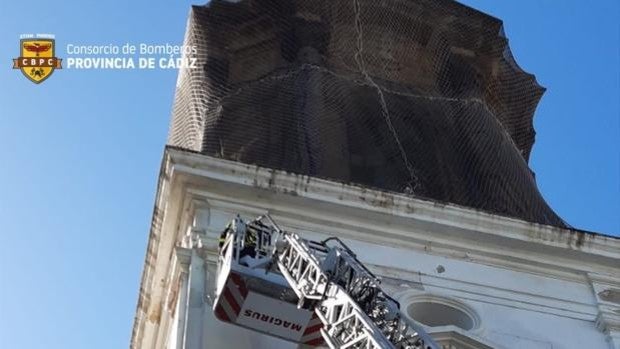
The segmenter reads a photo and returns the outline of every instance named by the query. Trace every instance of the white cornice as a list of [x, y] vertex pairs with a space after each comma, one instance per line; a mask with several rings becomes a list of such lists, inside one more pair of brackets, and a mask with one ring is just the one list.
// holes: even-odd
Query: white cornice
[[[446, 204], [345, 184], [214, 158], [203, 155], [175, 149], [168, 149], [176, 173], [182, 173], [188, 176], [188, 182], [192, 182], [192, 177], [196, 184], [205, 179], [255, 188], [285, 195], [290, 198], [300, 198], [309, 199], [336, 206], [341, 210], [358, 211], [356, 216], [372, 214], [390, 218], [391, 224], [383, 227], [388, 233], [393, 226], [401, 231], [394, 231], [394, 237], [404, 237], [412, 235], [406, 225], [414, 224], [427, 228], [429, 233], [439, 229], [447, 234], [456, 234], [462, 237], [469, 235], [476, 237], [487, 244], [500, 244], [510, 241], [512, 249], [524, 248], [530, 258], [532, 252], [577, 258], [580, 264], [593, 263], [598, 270], [604, 261], [617, 263], [620, 259], [620, 239], [604, 235], [543, 225], [491, 214], [450, 204]], [[300, 211], [305, 214], [312, 214], [304, 210]], [[473, 241], [472, 245], [476, 245], [478, 241]]]

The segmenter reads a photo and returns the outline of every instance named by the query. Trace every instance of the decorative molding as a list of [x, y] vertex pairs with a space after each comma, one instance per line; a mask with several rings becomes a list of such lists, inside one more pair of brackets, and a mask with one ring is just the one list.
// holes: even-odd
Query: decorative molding
[[[410, 306], [416, 303], [435, 303], [447, 306], [462, 312], [470, 318], [472, 322], [472, 329], [464, 329], [464, 330], [472, 333], [480, 330], [482, 324], [480, 317], [476, 311], [464, 302], [455, 298], [434, 293], [414, 291], [406, 291], [396, 295], [396, 297], [401, 305], [401, 309], [406, 310]], [[413, 318], [411, 317], [408, 311], [404, 311], [405, 314], [410, 320], [418, 322]], [[421, 323], [425, 327], [431, 328], [432, 327]]]
[[[570, 259], [556, 260], [544, 251], [530, 250], [528, 245], [508, 250], [498, 241], [483, 247], [477, 232], [464, 229], [460, 240], [451, 236], [443, 237], [440, 224], [434, 231], [412, 229], [407, 226], [407, 222], [415, 223], [416, 219], [410, 218], [402, 225], [373, 223], [374, 217], [364, 216], [370, 211], [383, 209], [375, 207], [354, 208], [362, 213], [354, 214], [355, 220], [350, 219], [351, 211], [340, 212], [341, 207], [329, 207], [328, 211], [313, 212], [310, 207], [321, 207], [318, 195], [311, 199], [299, 194], [301, 186], [298, 181], [294, 188], [266, 192], [257, 185], [256, 174], [264, 169], [248, 165], [232, 162], [223, 165], [221, 160], [191, 153], [207, 163], [176, 163], [183, 171], [177, 169], [177, 175], [182, 173], [188, 196], [195, 200], [202, 200], [212, 207], [232, 213], [243, 212], [249, 217], [263, 214], [267, 207], [283, 226], [293, 229], [301, 229], [324, 233], [376, 245], [397, 247], [489, 266], [584, 284], [587, 278], [584, 271], [574, 269], [570, 263], [580, 262], [576, 267], [583, 269], [585, 259]], [[494, 304], [585, 320], [594, 321], [597, 313], [595, 306], [590, 303], [573, 301], [562, 299], [559, 294], [550, 298], [536, 294], [527, 294], [504, 288], [465, 282], [435, 275], [422, 275], [428, 288], [451, 289], [458, 297]], [[325, 188], [331, 185], [331, 192], [337, 192], [350, 189], [346, 185], [306, 177], [304, 193], [312, 191], [312, 185], [316, 184]], [[268, 170], [272, 175], [272, 186], [286, 182], [277, 171]], [[216, 245], [207, 238], [206, 243], [213, 261]], [[399, 270], [397, 276], [408, 280], [407, 274], [413, 271]], [[442, 215], [443, 206], [433, 207], [436, 211], [431, 218]], [[392, 211], [388, 214], [381, 212], [383, 216], [396, 217], [404, 213]], [[389, 193], [371, 194], [372, 190], [361, 188], [366, 195], [393, 195]], [[220, 232], [208, 231], [207, 237], [213, 237]], [[380, 275], [394, 268], [381, 268]], [[416, 204], [421, 200], [406, 198]], [[292, 174], [285, 174], [292, 178], [300, 177]], [[543, 244], [543, 248], [556, 249]], [[222, 187], [226, 188], [224, 192], [217, 190]], [[471, 235], [470, 239], [462, 239], [467, 235]], [[204, 168], [208, 168], [207, 172], [200, 172]], [[498, 220], [507, 218], [494, 216]], [[471, 210], [474, 215], [481, 213]], [[345, 207], [353, 204], [343, 203]]]
[[597, 328], [606, 335], [609, 344], [611, 349], [620, 348], [620, 280], [612, 277], [590, 273], [588, 275], [595, 299], [597, 303], [598, 313], [595, 323]]
[[534, 251], [543, 249], [556, 255], [560, 254], [559, 249], [572, 256], [576, 254], [586, 258], [582, 263], [588, 263], [588, 258], [610, 258], [616, 260], [620, 258], [620, 239], [598, 234], [541, 225], [501, 216], [494, 215], [459, 206], [428, 201], [399, 194], [386, 192], [278, 171], [210, 157], [204, 155], [169, 148], [168, 152], [176, 159], [175, 171], [194, 177], [219, 181], [233, 185], [263, 189], [275, 194], [288, 194], [288, 196], [314, 200], [328, 204], [334, 204], [342, 208], [357, 209], [390, 216], [396, 220], [403, 218], [410, 222], [428, 222], [440, 225], [448, 232], [456, 231], [482, 234], [494, 242], [500, 239], [512, 240], [538, 247]]
[[445, 327], [429, 328], [427, 331], [443, 349], [506, 349], [506, 348], [468, 332], [461, 329], [455, 326], [443, 326]]

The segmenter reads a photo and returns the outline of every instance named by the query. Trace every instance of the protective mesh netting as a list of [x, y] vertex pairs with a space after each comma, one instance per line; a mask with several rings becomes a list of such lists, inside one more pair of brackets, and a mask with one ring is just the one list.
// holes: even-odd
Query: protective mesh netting
[[214, 0], [204, 6], [192, 7], [184, 44], [196, 46], [199, 69], [182, 69], [178, 78], [169, 144], [236, 161], [368, 186], [462, 205], [540, 223], [561, 226], [566, 225], [547, 205], [537, 189], [533, 174], [527, 164], [534, 138], [532, 119], [536, 106], [544, 91], [532, 76], [519, 68], [512, 57], [499, 20], [452, 1], [422, 0], [254, 0], [230, 1]]

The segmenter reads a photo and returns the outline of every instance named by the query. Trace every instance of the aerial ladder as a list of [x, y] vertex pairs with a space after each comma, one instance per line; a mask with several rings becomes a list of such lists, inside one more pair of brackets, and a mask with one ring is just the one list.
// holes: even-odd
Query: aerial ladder
[[229, 223], [220, 238], [216, 296], [213, 307], [215, 315], [220, 320], [297, 343], [312, 346], [326, 346], [330, 348], [391, 349], [440, 349], [421, 326], [402, 315], [399, 303], [381, 289], [380, 280], [359, 261], [354, 253], [340, 239], [332, 237], [319, 242], [303, 239], [298, 234], [281, 230], [268, 214], [249, 221], [244, 221], [238, 216]]

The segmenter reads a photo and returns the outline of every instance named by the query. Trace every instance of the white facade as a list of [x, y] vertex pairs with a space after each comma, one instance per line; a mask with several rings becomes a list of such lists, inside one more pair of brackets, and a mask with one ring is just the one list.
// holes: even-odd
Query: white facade
[[383, 285], [401, 304], [401, 309], [413, 309], [429, 331], [444, 348], [522, 348], [533, 349], [620, 348], [620, 239], [602, 235], [539, 225], [464, 208], [227, 161], [168, 147], [162, 167], [131, 346], [136, 349], [297, 348], [293, 344], [224, 323], [214, 318], [212, 307], [218, 238], [227, 223], [238, 213], [247, 220], [268, 212], [284, 228], [312, 239], [337, 236], [343, 239], [372, 271], [383, 279]]

